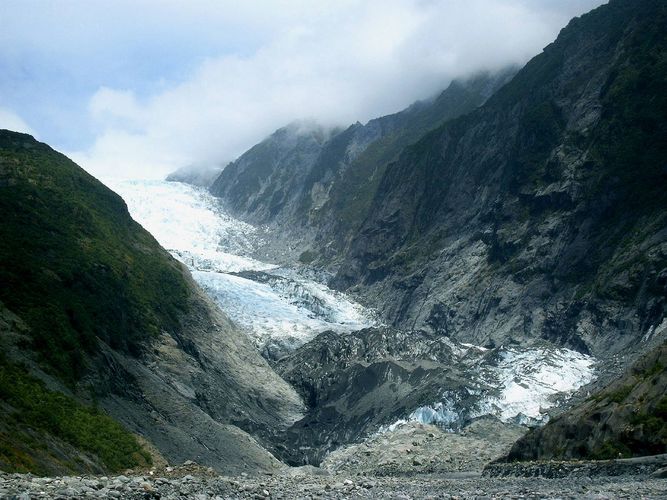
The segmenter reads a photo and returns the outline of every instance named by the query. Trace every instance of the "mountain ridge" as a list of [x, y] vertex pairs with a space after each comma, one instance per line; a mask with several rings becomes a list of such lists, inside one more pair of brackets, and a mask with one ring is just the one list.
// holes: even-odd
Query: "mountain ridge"
[[[481, 104], [513, 75], [517, 68], [507, 68], [496, 73], [481, 73], [461, 81], [456, 80], [431, 101], [419, 101], [402, 111], [371, 120], [366, 125], [357, 122], [344, 129], [326, 130], [311, 122], [305, 127], [295, 124], [282, 128], [227, 166], [210, 188], [211, 193], [221, 198], [227, 210], [234, 215], [253, 224], [268, 225], [290, 233], [312, 250], [312, 256], [330, 261], [346, 248], [347, 241], [360, 222], [359, 215], [367, 211], [386, 163], [399, 153], [402, 148], [419, 138], [422, 133], [455, 116], [468, 112]], [[309, 249], [303, 250], [295, 256], [303, 255], [302, 260], [309, 262]], [[319, 239], [325, 241], [327, 245], [315, 244]], [[271, 248], [264, 248], [266, 252], [275, 253]]]
[[[629, 335], [606, 341], [578, 330], [577, 321], [597, 322], [590, 314], [572, 309], [570, 319], [547, 307], [540, 318], [530, 311], [540, 307], [541, 299], [531, 301], [529, 297], [557, 295], [568, 288], [575, 290], [557, 301], [582, 309], [587, 308], [575, 295], [591, 296], [586, 287], [605, 287], [604, 294], [624, 296], [645, 288], [654, 290], [646, 302], [645, 318], [633, 327], [644, 332], [664, 318], [664, 301], [659, 300], [661, 285], [638, 282], [623, 290], [623, 282], [610, 276], [610, 283], [580, 283], [604, 260], [636, 258], [606, 251], [624, 237], [619, 228], [642, 235], [653, 250], [639, 250], [639, 243], [631, 247], [637, 255], [652, 255], [653, 263], [639, 274], [657, 276], [664, 267], [664, 190], [659, 158], [664, 155], [659, 137], [665, 126], [659, 118], [665, 106], [658, 89], [664, 80], [664, 68], [646, 62], [646, 38], [652, 41], [650, 59], [664, 57], [664, 37], [658, 34], [664, 22], [664, 6], [657, 2], [613, 2], [572, 21], [544, 52], [532, 60], [481, 108], [442, 126], [405, 151], [400, 160], [389, 167], [367, 219], [358, 234], [334, 282], [341, 289], [364, 287], [363, 295], [383, 297], [385, 314], [396, 325], [457, 332], [459, 340], [483, 343], [525, 338], [524, 329], [576, 348], [600, 354], [617, 341], [616, 350], [627, 344]], [[612, 139], [608, 134], [619, 134], [618, 121], [623, 119], [628, 133], [653, 126], [639, 158], [646, 158], [634, 171], [626, 149], [640, 147], [633, 135]], [[482, 316], [492, 320], [494, 312], [511, 320], [504, 325], [476, 320], [476, 309], [465, 311], [452, 296], [469, 297], [491, 295]], [[623, 74], [644, 70], [647, 91], [635, 97]], [[504, 297], [523, 293], [530, 292], [526, 306], [509, 303], [501, 306], [518, 309], [515, 318], [498, 308]], [[436, 274], [451, 274], [452, 267], [472, 271], [466, 279], [459, 270], [449, 282], [439, 283]], [[629, 112], [614, 103], [636, 99], [637, 111]], [[443, 317], [443, 313], [464, 316], [463, 322]], [[635, 51], [619, 52], [619, 44], [626, 44]], [[482, 330], [500, 331], [495, 339]], [[550, 327], [550, 314], [559, 326]], [[600, 152], [588, 148], [597, 144]]]

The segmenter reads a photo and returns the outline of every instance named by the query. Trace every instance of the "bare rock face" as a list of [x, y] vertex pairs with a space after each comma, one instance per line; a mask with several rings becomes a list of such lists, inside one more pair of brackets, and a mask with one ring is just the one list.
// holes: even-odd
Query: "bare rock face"
[[[225, 170], [212, 189], [238, 216], [280, 228], [302, 263], [320, 265], [335, 273], [330, 285], [355, 295], [363, 304], [376, 308], [387, 324], [409, 338], [390, 353], [380, 354], [375, 333], [364, 332], [365, 338], [323, 336], [275, 365], [278, 371], [302, 393], [310, 412], [287, 431], [291, 441], [315, 463], [323, 452], [360, 437], [363, 431], [396, 415], [420, 398], [429, 398], [439, 387], [464, 386], [470, 371], [427, 355], [411, 357], [411, 351], [426, 336], [473, 344], [492, 350], [505, 346], [529, 347], [543, 341], [602, 359], [600, 374], [616, 374], [639, 354], [667, 338], [667, 205], [665, 65], [661, 62], [667, 49], [667, 5], [659, 0], [615, 0], [571, 21], [555, 40], [506, 83], [466, 101], [471, 94], [454, 86], [433, 102], [335, 133], [324, 141], [318, 134], [295, 135], [286, 129], [259, 144]], [[598, 418], [616, 429], [623, 421], [605, 413]], [[647, 432], [636, 427], [637, 440], [644, 443]], [[432, 111], [441, 118], [420, 120]], [[266, 244], [281, 248], [281, 237]], [[470, 104], [466, 108], [453, 106], [456, 100]]]
[[324, 135], [321, 131], [290, 126], [277, 132], [232, 163], [210, 189], [239, 217], [275, 227], [289, 239], [267, 237], [267, 252], [280, 247], [279, 256], [325, 267], [336, 274], [331, 285], [356, 295], [365, 304], [376, 308], [391, 326], [407, 330], [423, 330], [488, 347], [511, 343], [526, 345], [538, 338], [603, 358], [639, 348], [639, 338], [652, 335], [665, 316], [667, 289], [667, 225], [666, 200], [664, 66], [654, 62], [665, 52], [665, 4], [656, 0], [616, 0], [570, 22], [558, 38], [519, 71], [455, 83], [431, 103], [420, 103], [400, 113]]
[[154, 444], [171, 464], [190, 460], [227, 472], [260, 471], [276, 471], [284, 466], [270, 452], [272, 436], [286, 429], [303, 415], [304, 405], [299, 395], [272, 370], [243, 333], [239, 331], [195, 284], [191, 282], [193, 292], [190, 311], [183, 319], [183, 328], [178, 335], [163, 334], [151, 346], [151, 351], [140, 359], [125, 356], [106, 348], [95, 362], [96, 373], [84, 381], [99, 389], [99, 404], [122, 423]]
[[[282, 435], [284, 446], [279, 449], [280, 457], [291, 465], [319, 464], [326, 453], [344, 444], [357, 441], [376, 431], [382, 425], [388, 425], [408, 415], [417, 407], [438, 400], [446, 389], [461, 390], [467, 384], [448, 346], [439, 344], [436, 339], [379, 328], [362, 330], [348, 334], [326, 332], [274, 364], [276, 371], [299, 391], [308, 406], [308, 412]], [[408, 344], [417, 352], [409, 352]], [[425, 354], [432, 347], [432, 352]]]
[[[299, 249], [293, 257], [309, 263], [313, 260], [329, 262], [336, 259], [365, 217], [387, 163], [396, 159], [402, 149], [445, 121], [470, 111], [481, 105], [497, 89], [509, 80], [517, 69], [509, 68], [494, 74], [481, 74], [464, 81], [455, 81], [435, 99], [416, 103], [401, 112], [371, 120], [366, 124], [356, 123], [343, 130], [327, 129], [311, 122], [296, 122], [280, 129], [242, 155], [226, 167], [210, 188], [211, 193], [221, 198], [227, 210], [241, 219], [257, 224], [268, 224], [280, 234], [290, 234], [289, 239], [300, 239]], [[282, 255], [275, 248], [284, 246], [273, 238], [262, 252], [272, 255]]]
[[504, 424], [494, 419], [480, 419], [467, 426], [458, 433], [443, 432], [439, 427], [412, 422], [407, 422], [391, 432], [378, 433], [360, 443], [342, 447], [328, 455], [322, 463], [322, 467], [337, 474], [345, 473], [381, 476], [422, 474], [429, 473], [481, 472], [486, 464], [505, 455], [513, 443], [526, 432], [524, 427]]
[[[654, 332], [665, 316], [667, 289], [667, 233], [665, 147], [661, 138], [667, 113], [662, 83], [666, 74], [651, 63], [652, 54], [665, 52], [665, 4], [660, 2], [616, 0], [572, 21], [559, 36], [479, 109], [447, 123], [404, 150], [397, 162], [387, 165], [367, 217], [353, 238], [333, 284], [356, 294], [380, 309], [390, 323], [400, 328], [424, 329], [487, 347], [507, 343], [526, 343], [538, 337], [604, 358], [632, 347]], [[632, 73], [641, 83], [641, 91], [627, 80]]]

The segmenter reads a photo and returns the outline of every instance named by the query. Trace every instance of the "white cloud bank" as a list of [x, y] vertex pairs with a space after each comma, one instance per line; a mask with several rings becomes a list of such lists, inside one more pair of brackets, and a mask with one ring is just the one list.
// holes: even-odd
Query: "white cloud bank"
[[36, 134], [33, 130], [21, 117], [11, 110], [0, 107], [0, 129], [4, 129], [30, 134], [34, 136]]
[[[293, 3], [281, 1], [249, 3], [230, 22], [236, 30], [251, 19], [261, 18], [262, 22], [248, 27], [266, 31], [255, 39], [262, 41], [248, 53], [238, 50], [201, 61], [179, 81], [141, 98], [135, 89], [101, 87], [91, 98], [87, 109], [98, 133], [93, 145], [83, 151], [71, 152], [70, 156], [97, 176], [160, 177], [187, 164], [218, 163], [233, 159], [275, 129], [295, 119], [314, 119], [325, 124], [342, 125], [394, 112], [443, 88], [451, 79], [482, 69], [494, 69], [525, 62], [553, 39], [570, 18], [602, 3], [598, 0], [564, 1], [542, 0], [402, 0], [386, 1], [340, 0], [336, 2]], [[235, 11], [231, 2], [221, 2], [216, 12]]]

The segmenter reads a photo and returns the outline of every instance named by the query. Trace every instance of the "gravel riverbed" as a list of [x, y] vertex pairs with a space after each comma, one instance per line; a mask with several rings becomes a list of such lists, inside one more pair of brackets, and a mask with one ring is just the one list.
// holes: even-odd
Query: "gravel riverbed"
[[150, 475], [122, 475], [111, 477], [72, 477], [44, 478], [20, 474], [0, 474], [0, 498], [27, 500], [32, 498], [173, 499], [261, 499], [268, 498], [299, 499], [332, 498], [453, 499], [513, 498], [518, 499], [549, 498], [588, 498], [592, 499], [615, 498], [667, 498], [667, 480], [645, 476], [604, 476], [589, 478], [491, 478], [481, 477], [478, 472], [442, 474], [416, 474], [404, 477], [335, 475], [323, 475], [313, 468], [289, 469], [283, 473], [271, 476], [241, 476], [233, 477], [219, 476], [206, 471], [177, 476], [157, 471]]

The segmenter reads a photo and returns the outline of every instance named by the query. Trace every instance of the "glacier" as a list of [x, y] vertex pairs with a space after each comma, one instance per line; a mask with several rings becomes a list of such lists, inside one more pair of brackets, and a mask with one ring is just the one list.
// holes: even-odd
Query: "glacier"
[[191, 270], [193, 277], [231, 319], [243, 329], [262, 353], [271, 357], [278, 357], [310, 340], [323, 331], [348, 332], [375, 325], [377, 321], [375, 314], [342, 294], [306, 276], [297, 269], [281, 267], [252, 258], [253, 252], [261, 242], [258, 229], [225, 213], [218, 200], [205, 189], [182, 183], [156, 180], [109, 179], [103, 181], [124, 199], [133, 218], [152, 234], [162, 246]]
[[[325, 331], [349, 332], [380, 324], [375, 313], [352, 300], [344, 294], [331, 289], [300, 268], [281, 267], [254, 258], [255, 250], [262, 243], [259, 229], [226, 214], [218, 200], [204, 189], [181, 183], [151, 180], [106, 179], [105, 183], [123, 197], [133, 218], [143, 226], [169, 251], [190, 269], [194, 278], [227, 315], [247, 333], [258, 350], [267, 357], [277, 359]], [[455, 392], [444, 392], [439, 400], [416, 408], [408, 415], [392, 424], [381, 427], [380, 432], [390, 431], [409, 421], [432, 424], [454, 431], [472, 419], [491, 414], [505, 422], [538, 424], [547, 421], [546, 410], [555, 405], [558, 398], [565, 397], [594, 378], [595, 361], [592, 357], [567, 349], [547, 345], [528, 348], [502, 347], [490, 350], [479, 346], [451, 341], [452, 352], [459, 361], [468, 365], [469, 386]]]
[[[491, 350], [469, 344], [460, 343], [456, 352], [460, 358], [468, 355], [469, 386], [456, 391], [445, 391], [439, 401], [418, 407], [407, 416], [389, 425], [381, 427], [379, 432], [391, 431], [410, 422], [436, 425], [448, 431], [457, 431], [475, 418], [493, 416], [504, 422], [525, 425], [540, 425], [549, 421], [548, 410], [557, 405], [558, 401], [569, 397], [578, 389], [593, 381], [595, 377], [595, 358], [569, 349], [546, 345], [534, 347], [501, 347]], [[470, 360], [470, 353], [477, 357]]]

